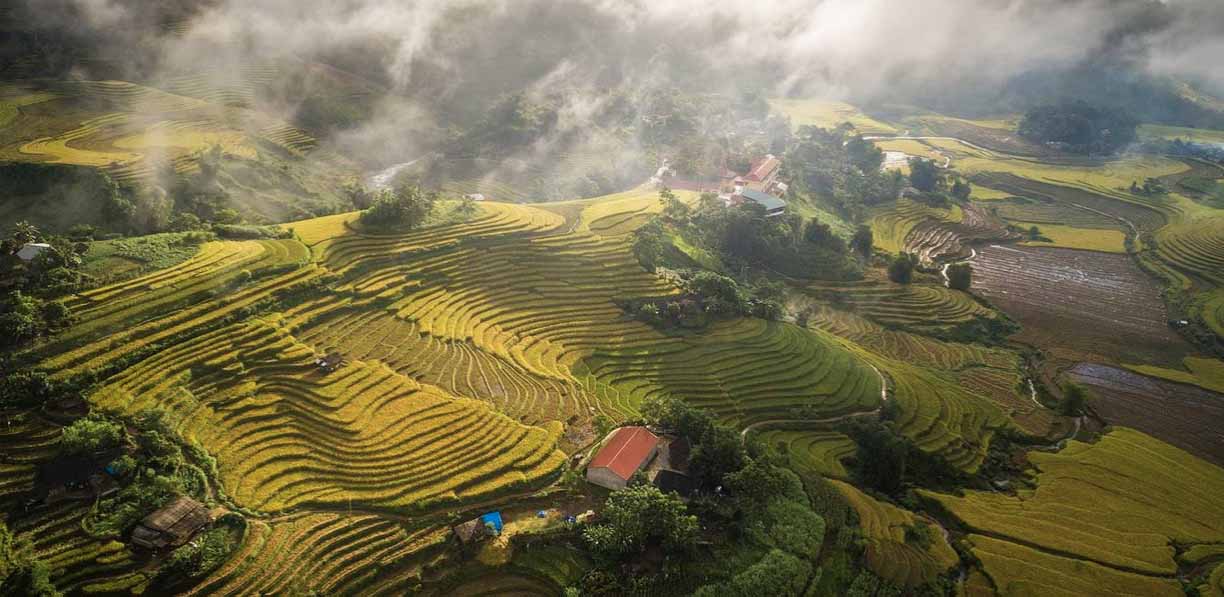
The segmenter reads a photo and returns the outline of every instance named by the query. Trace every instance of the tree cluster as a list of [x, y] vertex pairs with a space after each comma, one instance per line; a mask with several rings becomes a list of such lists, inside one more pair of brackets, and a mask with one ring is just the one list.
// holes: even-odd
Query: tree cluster
[[418, 186], [401, 185], [393, 190], [384, 190], [378, 193], [368, 209], [362, 212], [359, 220], [363, 226], [376, 230], [410, 230], [422, 226], [434, 209], [437, 199], [437, 193], [424, 191]]
[[1074, 153], [1091, 154], [1113, 154], [1125, 148], [1136, 140], [1137, 121], [1125, 111], [1091, 104], [1079, 100], [1063, 103], [1038, 106], [1027, 111], [1019, 123], [1017, 130], [1019, 135], [1033, 142], [1058, 147]]
[[894, 200], [905, 186], [905, 181], [899, 171], [881, 171], [884, 158], [883, 152], [849, 128], [826, 129], [812, 126], [802, 126], [785, 156], [784, 167], [796, 193], [808, 193], [828, 200], [852, 220], [861, 220], [868, 207]]

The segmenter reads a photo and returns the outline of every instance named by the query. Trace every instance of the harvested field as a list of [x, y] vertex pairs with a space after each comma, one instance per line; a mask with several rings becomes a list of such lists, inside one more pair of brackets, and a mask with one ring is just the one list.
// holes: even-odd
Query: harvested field
[[1088, 387], [1093, 396], [1090, 403], [1094, 411], [1111, 424], [1132, 427], [1224, 468], [1224, 396], [1199, 388], [1144, 376], [1128, 370], [1092, 363], [1082, 363], [1069, 370], [1070, 378]]
[[1054, 248], [1008, 247], [993, 245], [980, 249], [973, 263], [976, 289], [1024, 327], [1017, 338], [1039, 347], [1055, 349], [1055, 356], [1069, 360], [1099, 360], [1103, 362], [1145, 362], [1177, 365], [1190, 349], [1183, 339], [1169, 328], [1158, 287], [1127, 256]]

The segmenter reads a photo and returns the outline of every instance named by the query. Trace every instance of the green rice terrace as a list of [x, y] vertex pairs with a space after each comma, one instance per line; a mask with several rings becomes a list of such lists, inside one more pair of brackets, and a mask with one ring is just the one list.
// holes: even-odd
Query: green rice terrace
[[[1133, 0], [1145, 9], [1091, 12], [1056, 2], [1043, 18], [986, 4], [931, 3], [927, 20], [905, 19], [905, 57], [862, 49], [896, 37], [895, 15], [835, 0], [778, 7], [716, 3], [682, 20], [672, 3], [522, 2], [509, 11], [474, 3], [238, 3], [21, 1], [0, 8], [0, 596], [769, 596], [940, 597], [1153, 596], [1224, 597], [1224, 112], [1218, 64], [1187, 72], [1177, 48], [1214, 49], [1189, 44], [1221, 9]], [[1118, 60], [1091, 48], [1123, 45], [1136, 59]], [[961, 14], [992, 34], [986, 43]]]

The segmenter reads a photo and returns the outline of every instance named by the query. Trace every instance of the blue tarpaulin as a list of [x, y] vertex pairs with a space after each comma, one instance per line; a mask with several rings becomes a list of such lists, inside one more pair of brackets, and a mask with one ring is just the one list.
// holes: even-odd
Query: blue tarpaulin
[[502, 531], [503, 523], [500, 512], [497, 511], [491, 512], [485, 514], [480, 517], [481, 522], [486, 524], [491, 523], [495, 531], [499, 533]]

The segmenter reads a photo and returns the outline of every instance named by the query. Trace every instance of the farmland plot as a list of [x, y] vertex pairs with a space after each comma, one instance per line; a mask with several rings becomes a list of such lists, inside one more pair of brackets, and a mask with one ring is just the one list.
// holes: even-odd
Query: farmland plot
[[[1133, 429], [1115, 428], [1093, 444], [1073, 441], [1058, 453], [1030, 452], [1029, 458], [1039, 471], [1036, 490], [1022, 490], [1016, 495], [971, 491], [960, 497], [922, 490], [918, 493], [943, 507], [973, 532], [989, 536], [992, 541], [981, 542], [971, 537], [972, 549], [985, 562], [985, 570], [999, 588], [1033, 575], [1035, 569], [1051, 568], [1058, 573], [1103, 568], [1118, 592], [1141, 595], [1151, 587], [1170, 580], [1178, 569], [1174, 544], [1185, 546], [1220, 543], [1224, 538], [1224, 517], [1220, 516], [1224, 486], [1224, 470]], [[1015, 594], [1037, 594], [1033, 590], [1017, 590]]]
[[1188, 345], [1169, 328], [1158, 289], [1127, 256], [1053, 248], [1008, 247], [992, 245], [981, 249], [973, 263], [976, 289], [1024, 326], [1018, 337], [1036, 345], [1053, 347], [1059, 356], [1073, 360], [1097, 359], [1109, 362], [1149, 362], [1177, 364], [1189, 349]]
[[[944, 536], [940, 535], [935, 524], [899, 507], [875, 499], [847, 483], [839, 481], [831, 481], [857, 513], [866, 544], [866, 562], [870, 569], [893, 584], [903, 587], [914, 587], [931, 580], [958, 564], [959, 558]], [[930, 526], [932, 534], [937, 535], [928, 546], [922, 547], [907, 539], [907, 530], [921, 524]]]
[[110, 379], [89, 398], [97, 407], [130, 413], [156, 406], [170, 411], [183, 438], [198, 442], [218, 460], [221, 485], [238, 503], [257, 510], [279, 511], [301, 505], [330, 506], [353, 503], [384, 509], [421, 509], [489, 497], [508, 490], [540, 484], [554, 475], [565, 459], [556, 446], [561, 429], [555, 422], [546, 428], [522, 426], [475, 400], [459, 398], [397, 374], [381, 364], [355, 361], [328, 376], [318, 374], [313, 351], [271, 323], [249, 322], [227, 327], [166, 349]]
[[1135, 428], [1218, 465], [1224, 466], [1224, 437], [1220, 434], [1224, 426], [1224, 396], [1195, 387], [1147, 377], [1130, 371], [1099, 364], [1081, 363], [1069, 371], [1072, 379], [1087, 386], [1095, 396], [1091, 401], [1092, 409], [1110, 423]]

